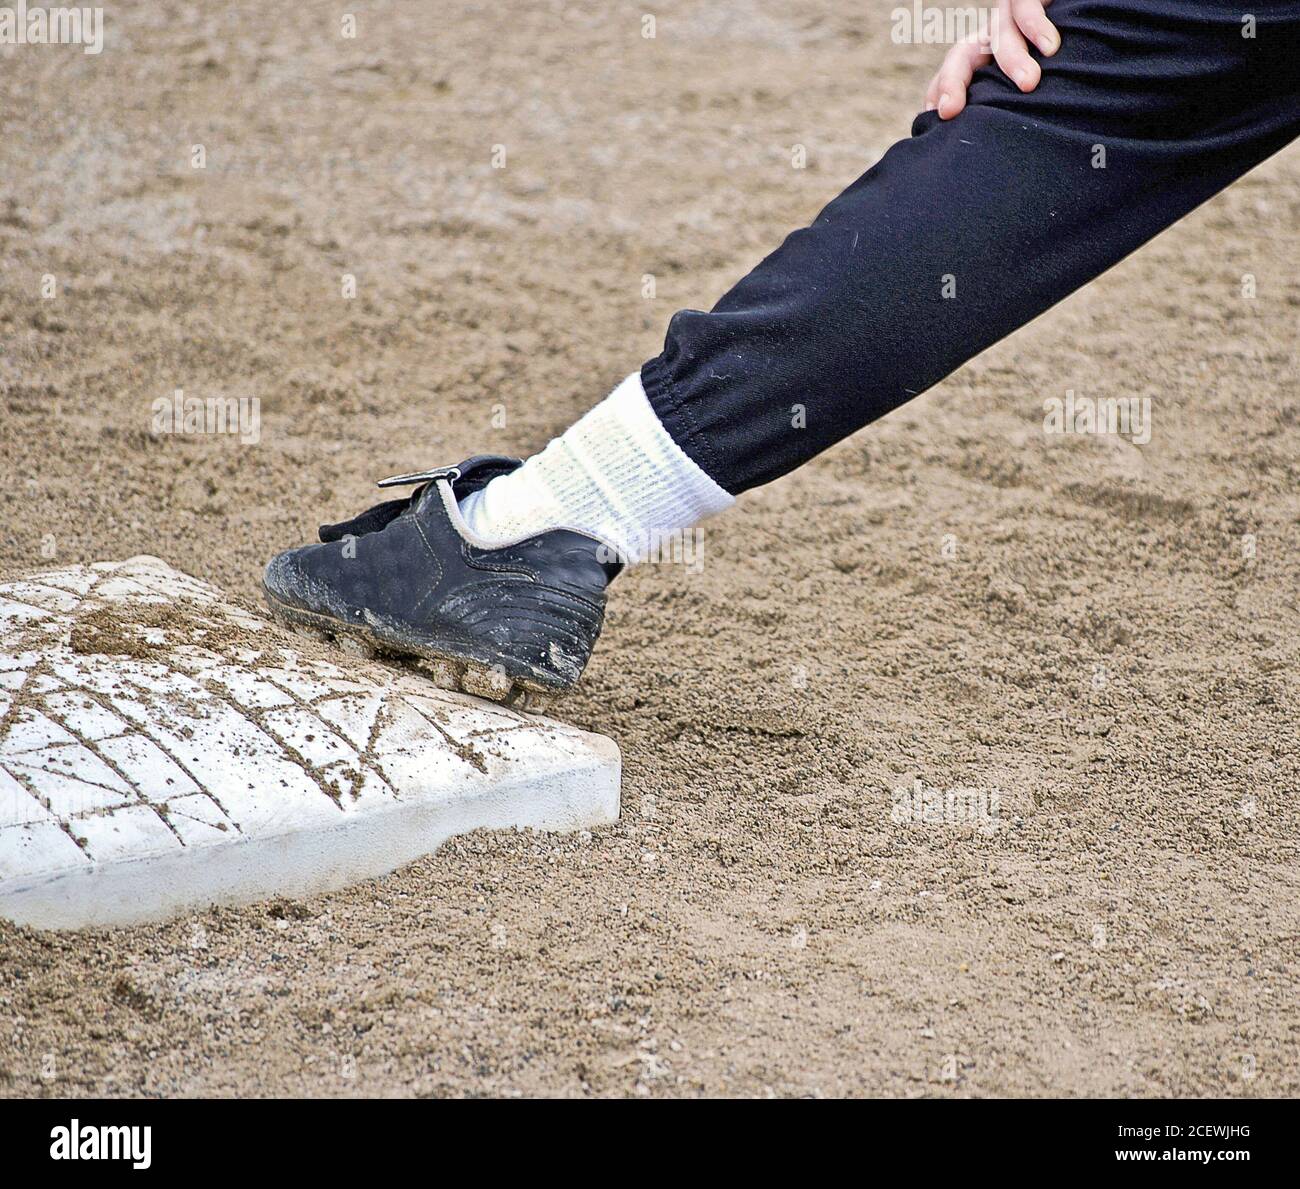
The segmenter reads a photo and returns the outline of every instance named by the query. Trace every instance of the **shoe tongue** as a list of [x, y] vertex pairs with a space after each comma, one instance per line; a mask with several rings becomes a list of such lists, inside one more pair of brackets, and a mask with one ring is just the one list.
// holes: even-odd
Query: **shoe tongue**
[[323, 542], [340, 541], [346, 536], [361, 536], [381, 530], [406, 509], [412, 497], [408, 497], [385, 502], [374, 506], [350, 520], [333, 524], [322, 524], [319, 528], [319, 539]]
[[[322, 542], [338, 541], [347, 536], [360, 536], [379, 531], [408, 508], [422, 503], [428, 498], [437, 498], [437, 482], [432, 480], [433, 475], [442, 472], [418, 472], [408, 475], [394, 476], [380, 485], [389, 487], [409, 483], [420, 483], [408, 496], [376, 505], [348, 521], [320, 526], [319, 537]], [[470, 457], [448, 471], [457, 471], [457, 477], [452, 480], [452, 492], [458, 502], [487, 485], [493, 479], [516, 469], [523, 464], [521, 459], [499, 455], [480, 455]]]
[[510, 473], [522, 465], [522, 460], [513, 457], [500, 455], [480, 455], [471, 457], [458, 464], [455, 469], [459, 472], [459, 477], [452, 482], [453, 493], [459, 502], [470, 494], [483, 488], [493, 479], [501, 475]]

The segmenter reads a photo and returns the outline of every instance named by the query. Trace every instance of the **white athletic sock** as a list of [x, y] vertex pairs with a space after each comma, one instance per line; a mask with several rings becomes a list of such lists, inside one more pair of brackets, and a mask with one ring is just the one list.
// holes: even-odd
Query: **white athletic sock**
[[460, 502], [460, 512], [474, 535], [491, 544], [506, 544], [555, 529], [571, 529], [596, 538], [618, 551], [621, 560], [640, 561], [648, 546], [731, 506], [736, 500], [707, 475], [675, 442], [651, 407], [636, 371], [564, 433], [511, 474], [498, 477]]

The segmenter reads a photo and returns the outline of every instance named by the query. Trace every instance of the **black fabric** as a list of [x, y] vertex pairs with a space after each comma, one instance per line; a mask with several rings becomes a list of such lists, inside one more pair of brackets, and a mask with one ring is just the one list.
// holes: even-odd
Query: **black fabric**
[[[1201, 2], [1056, 0], [1049, 12], [1063, 39], [1037, 90], [1023, 95], [993, 67], [977, 73], [966, 111], [949, 123], [928, 112], [916, 117], [911, 134], [726, 294], [709, 313], [686, 310], [672, 318], [663, 353], [641, 369], [647, 396], [675, 440], [719, 484], [734, 494], [780, 476], [943, 379], [962, 363], [1084, 285], [1300, 133], [1300, 5], [1263, 3], [1240, 7]], [[943, 297], [949, 276], [956, 296]]]

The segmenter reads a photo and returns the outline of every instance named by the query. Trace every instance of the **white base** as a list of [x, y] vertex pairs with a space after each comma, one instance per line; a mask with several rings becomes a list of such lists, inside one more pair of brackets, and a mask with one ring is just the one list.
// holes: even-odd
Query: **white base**
[[0, 914], [22, 924], [57, 929], [151, 921], [215, 903], [242, 903], [275, 895], [301, 896], [373, 877], [430, 852], [450, 836], [485, 826], [572, 830], [614, 822], [619, 812], [620, 756], [613, 740], [436, 688], [419, 677], [360, 660], [340, 665], [257, 640], [267, 622], [222, 600], [220, 592], [150, 557], [52, 571], [0, 587]]

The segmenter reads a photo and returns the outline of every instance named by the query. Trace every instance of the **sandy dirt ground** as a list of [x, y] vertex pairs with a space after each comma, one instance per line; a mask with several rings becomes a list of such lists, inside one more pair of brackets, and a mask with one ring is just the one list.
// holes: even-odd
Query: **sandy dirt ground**
[[[472, 836], [382, 879], [327, 897], [205, 912], [158, 927], [50, 936], [0, 923], [0, 1092], [10, 1095], [1291, 1095], [1300, 1090], [1297, 706], [1300, 702], [1300, 397], [1297, 392], [1300, 154], [1281, 154], [1122, 265], [931, 392], [707, 525], [703, 566], [651, 565], [621, 577], [587, 681], [558, 716], [617, 738], [625, 758], [624, 820], [589, 837]], [[789, 0], [663, 0], [653, 40], [642, 37], [642, 9], [591, 1], [493, 5], [357, 3], [358, 37], [341, 38], [338, 4], [113, 4], [101, 56], [57, 46], [0, 49], [0, 575], [148, 552], [250, 600], [270, 554], [373, 502], [373, 479], [481, 451], [532, 451], [657, 349], [673, 309], [708, 304], [907, 131], [939, 48], [891, 44], [888, 4]], [[151, 403], [175, 390], [260, 399], [261, 441], [151, 433]], [[1151, 442], [1044, 434], [1044, 397], [1078, 394], [1152, 399]], [[998, 790], [999, 827], [894, 821], [894, 789]]]

